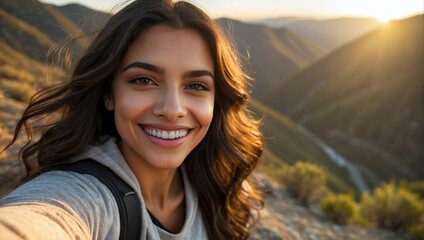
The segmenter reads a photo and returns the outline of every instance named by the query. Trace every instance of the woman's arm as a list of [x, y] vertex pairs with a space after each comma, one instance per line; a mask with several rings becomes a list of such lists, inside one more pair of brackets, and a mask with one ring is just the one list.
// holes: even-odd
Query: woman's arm
[[20, 187], [0, 201], [0, 235], [2, 239], [119, 239], [119, 214], [115, 200], [109, 189], [93, 176], [71, 172], [53, 171], [41, 175]]
[[78, 216], [77, 214], [70, 209], [66, 210], [60, 207], [49, 204], [32, 202], [33, 203], [25, 203], [15, 204], [3, 207], [0, 208], [0, 236], [4, 239], [87, 239], [91, 239], [89, 229]]

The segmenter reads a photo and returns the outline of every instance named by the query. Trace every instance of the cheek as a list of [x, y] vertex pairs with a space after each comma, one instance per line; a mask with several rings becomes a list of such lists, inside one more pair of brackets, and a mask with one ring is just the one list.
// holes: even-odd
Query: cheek
[[202, 126], [203, 127], [207, 127], [207, 129], [212, 121], [214, 109], [214, 99], [212, 98], [210, 99], [206, 99], [203, 101], [196, 101], [196, 114], [199, 121]]
[[129, 92], [124, 93], [126, 94], [116, 94], [115, 111], [115, 118], [119, 118], [128, 119], [137, 117], [139, 114], [147, 109], [149, 104], [149, 98], [145, 98], [143, 94], [137, 94]]

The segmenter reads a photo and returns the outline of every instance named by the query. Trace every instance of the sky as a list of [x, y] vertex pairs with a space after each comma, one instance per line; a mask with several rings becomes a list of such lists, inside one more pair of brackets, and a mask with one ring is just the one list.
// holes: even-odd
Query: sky
[[[414, 15], [424, 13], [424, 0], [186, 0], [205, 10], [212, 18], [227, 17], [243, 20], [251, 20], [267, 18], [286, 17], [332, 18], [345, 16], [364, 17], [372, 17], [383, 22], [391, 20], [405, 18]], [[63, 5], [71, 3], [78, 3], [94, 9], [108, 12], [118, 9], [113, 7], [115, 7], [129, 1], [121, 0], [40, 0], [43, 2], [58, 5]]]

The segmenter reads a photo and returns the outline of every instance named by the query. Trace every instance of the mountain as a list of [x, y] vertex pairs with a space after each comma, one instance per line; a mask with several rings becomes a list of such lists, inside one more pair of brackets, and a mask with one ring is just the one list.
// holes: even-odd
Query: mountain
[[422, 179], [424, 175], [424, 166], [421, 162], [424, 157], [424, 54], [424, 15], [419, 15], [382, 26], [357, 40], [335, 51], [311, 66], [275, 90], [264, 102], [286, 114], [306, 127], [353, 162], [359, 167], [371, 185], [377, 185], [380, 181], [392, 178]]
[[253, 92], [254, 97], [260, 99], [267, 95], [271, 89], [287, 80], [302, 69], [323, 56], [324, 51], [311, 41], [302, 38], [287, 29], [273, 29], [263, 25], [249, 24], [234, 20], [228, 19], [217, 19], [218, 22], [226, 33], [233, 39], [241, 55], [244, 56], [244, 61], [248, 74], [255, 80]]
[[268, 26], [274, 28], [280, 28], [292, 23], [299, 21], [306, 20], [305, 18], [295, 17], [280, 17], [276, 18], [271, 18], [261, 19], [250, 21], [248, 22], [254, 24], [259, 24]]
[[78, 27], [82, 29], [86, 33], [96, 32], [100, 28], [105, 24], [107, 20], [110, 16], [110, 14], [104, 12], [96, 11], [81, 5], [77, 4], [70, 4], [66, 5], [57, 7], [58, 12], [59, 11], [70, 20]]
[[303, 18], [287, 17], [283, 17], [281, 18], [267, 19], [254, 21], [251, 23], [260, 23], [275, 28], [285, 28], [290, 30], [297, 35], [309, 40], [329, 52], [355, 39], [377, 27], [379, 24], [375, 19], [369, 18], [357, 18], [352, 17], [348, 18], [340, 18], [321, 20]]
[[30, 25], [46, 35], [55, 42], [63, 40], [70, 36], [78, 36], [83, 35], [83, 31], [77, 27], [74, 23], [58, 11], [56, 7], [50, 5], [44, 4], [36, 0], [16, 1], [0, 0], [0, 5], [3, 10], [11, 14]]
[[337, 19], [319, 20], [307, 20], [297, 21], [287, 25], [285, 27], [298, 35], [314, 42], [314, 43], [330, 52], [359, 37], [365, 34], [378, 26], [379, 24], [375, 19], [369, 18], [335, 18]]
[[36, 29], [32, 26], [26, 22], [7, 12], [0, 8], [0, 29], [2, 38], [1, 38], [4, 42], [20, 52], [22, 52], [33, 59], [40, 61], [45, 60], [48, 49], [53, 45], [54, 41], [50, 37]]
[[[74, 49], [78, 52], [78, 50], [83, 49], [87, 40], [87, 35], [84, 29], [80, 28], [79, 24], [83, 25], [86, 29], [91, 28], [106, 14], [100, 13], [96, 14], [95, 11], [82, 7], [79, 8], [74, 5], [59, 7], [42, 3], [36, 0], [14, 1], [0, 0], [0, 29], [2, 32], [2, 39], [13, 48], [40, 62], [45, 62], [46, 60], [50, 63], [55, 62], [59, 58], [60, 48], [67, 47]], [[64, 13], [74, 16], [81, 16], [81, 14], [88, 14], [92, 13], [96, 16], [87, 15], [84, 23], [75, 23], [77, 17], [71, 18], [71, 21]], [[69, 12], [75, 10], [74, 15]]]

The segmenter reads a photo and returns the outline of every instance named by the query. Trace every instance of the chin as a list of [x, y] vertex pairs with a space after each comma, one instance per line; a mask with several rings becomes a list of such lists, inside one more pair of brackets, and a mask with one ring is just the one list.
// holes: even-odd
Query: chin
[[149, 162], [151, 166], [160, 169], [176, 169], [182, 165], [184, 161], [184, 159], [182, 160], [169, 160], [169, 158], [165, 158], [167, 159], [155, 159], [154, 161], [150, 162]]

